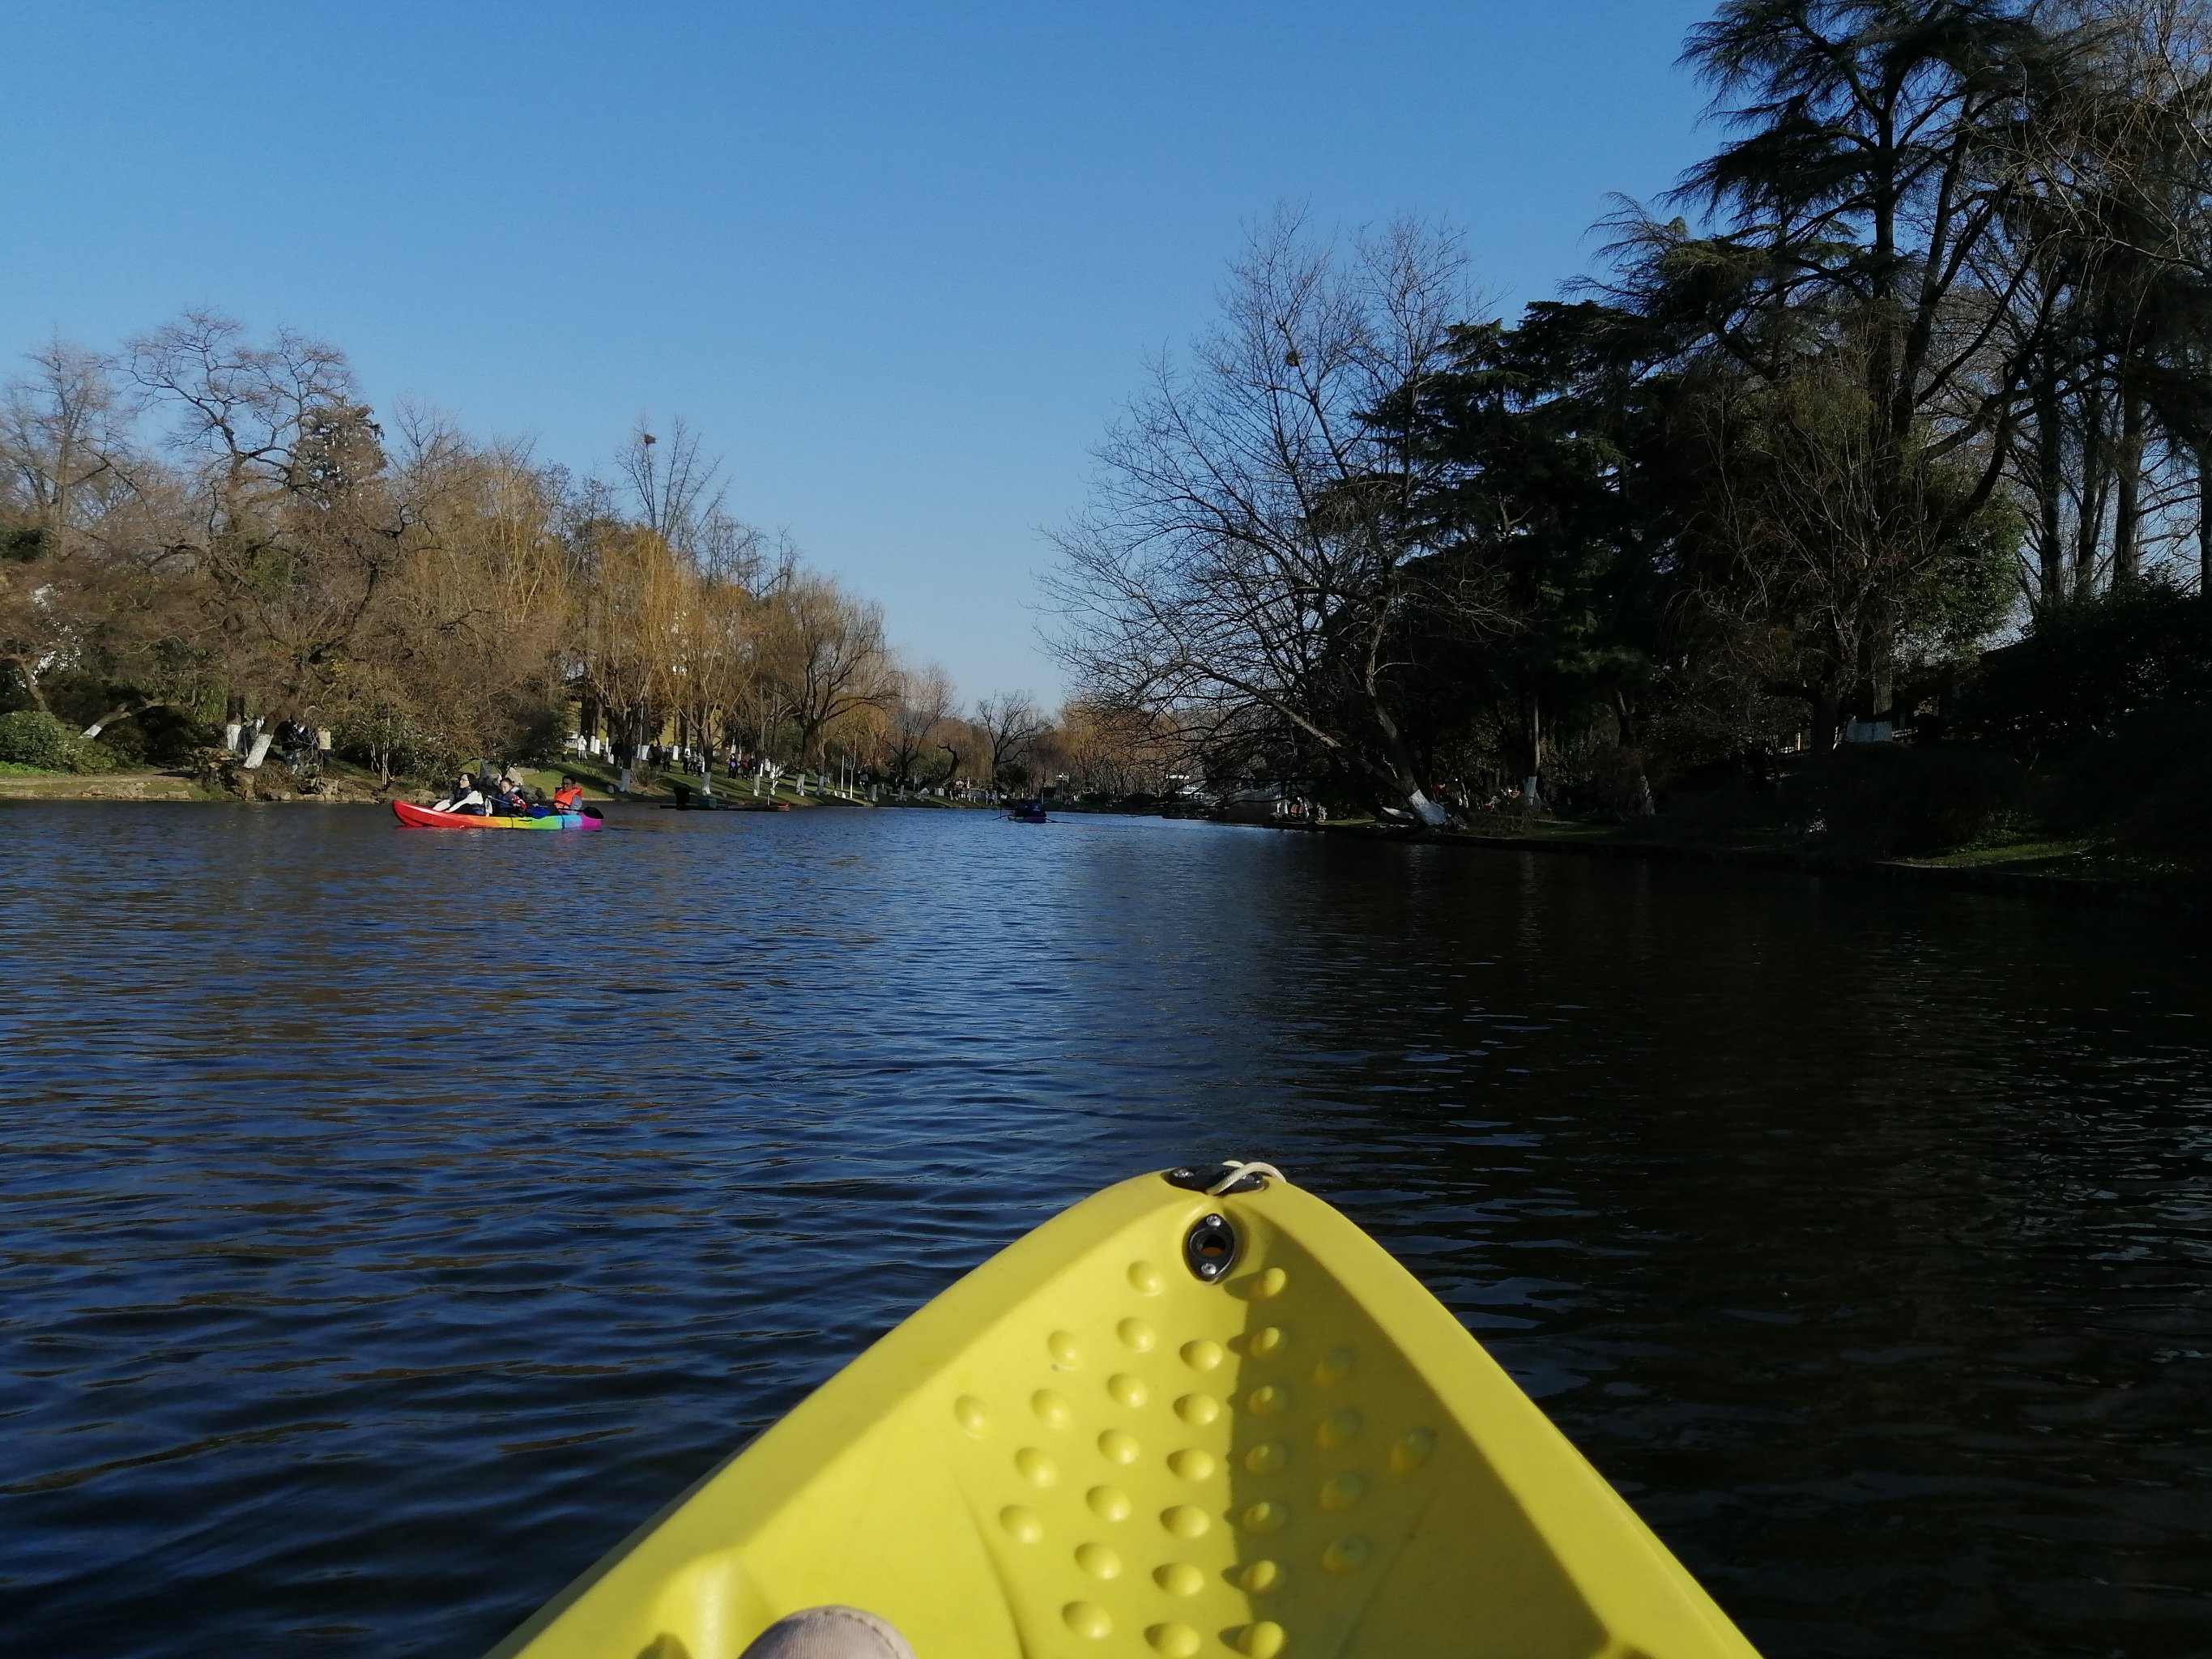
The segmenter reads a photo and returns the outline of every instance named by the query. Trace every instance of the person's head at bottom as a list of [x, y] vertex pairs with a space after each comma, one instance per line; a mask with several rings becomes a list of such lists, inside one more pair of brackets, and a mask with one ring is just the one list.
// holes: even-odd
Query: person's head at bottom
[[915, 1659], [912, 1648], [889, 1623], [875, 1615], [849, 1606], [832, 1605], [805, 1609], [775, 1621], [744, 1650], [739, 1659]]

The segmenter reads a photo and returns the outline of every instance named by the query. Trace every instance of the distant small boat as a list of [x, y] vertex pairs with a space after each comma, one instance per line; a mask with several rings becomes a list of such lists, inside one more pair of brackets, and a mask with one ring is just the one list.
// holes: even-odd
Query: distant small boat
[[390, 804], [402, 825], [427, 828], [466, 830], [594, 830], [602, 827], [602, 817], [597, 810], [587, 806], [574, 813], [550, 812], [541, 817], [489, 816], [441, 811], [396, 800]]
[[1042, 823], [1049, 821], [1044, 806], [1041, 801], [1026, 800], [1014, 803], [1006, 815], [1011, 821], [1030, 823]]

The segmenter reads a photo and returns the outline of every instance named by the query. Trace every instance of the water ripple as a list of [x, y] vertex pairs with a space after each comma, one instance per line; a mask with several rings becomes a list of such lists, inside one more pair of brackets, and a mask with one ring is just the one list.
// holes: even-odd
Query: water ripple
[[631, 814], [589, 838], [405, 834], [368, 811], [11, 805], [0, 927], [10, 975], [0, 1048], [0, 1623], [20, 1651], [471, 1655], [914, 1305], [1066, 1201], [1132, 1170], [1224, 1152], [1270, 1155], [1376, 1231], [1465, 1318], [1774, 1656], [2197, 1654], [2212, 1646], [2212, 1433], [2202, 1409], [2212, 1364], [2212, 987], [2201, 933], [2157, 921], [1767, 875], [1395, 848], [1188, 824], [1090, 819], [1030, 830], [962, 813]]

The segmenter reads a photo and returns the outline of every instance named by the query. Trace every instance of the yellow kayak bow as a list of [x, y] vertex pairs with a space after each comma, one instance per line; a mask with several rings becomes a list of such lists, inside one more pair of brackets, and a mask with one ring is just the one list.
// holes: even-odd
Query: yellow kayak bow
[[1227, 1165], [1132, 1178], [1076, 1204], [932, 1300], [622, 1545], [495, 1650], [494, 1659], [733, 1659], [780, 1617], [813, 1606], [849, 1603], [888, 1620], [922, 1659], [1077, 1659], [1160, 1655], [1334, 1659], [1752, 1659], [1753, 1648], [1655, 1536], [1443, 1306], [1346, 1217], [1262, 1166]]

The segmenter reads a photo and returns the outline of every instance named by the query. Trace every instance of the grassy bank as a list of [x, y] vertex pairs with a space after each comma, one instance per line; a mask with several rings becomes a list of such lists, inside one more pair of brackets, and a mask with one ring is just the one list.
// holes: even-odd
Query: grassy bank
[[[1552, 819], [1533, 815], [1492, 816], [1422, 836], [1424, 842], [1480, 849], [1625, 856], [1675, 861], [1725, 863], [1812, 873], [1850, 875], [1967, 890], [2008, 893], [2069, 902], [2168, 909], [2185, 915], [2212, 915], [2212, 881], [2199, 871], [2124, 856], [2103, 842], [2027, 830], [1996, 834], [1966, 847], [1913, 857], [1869, 857], [1810, 836], [1770, 830], [1717, 836], [1662, 818], [1613, 825]], [[1413, 831], [1368, 819], [1333, 820], [1322, 832], [1408, 840]]]

